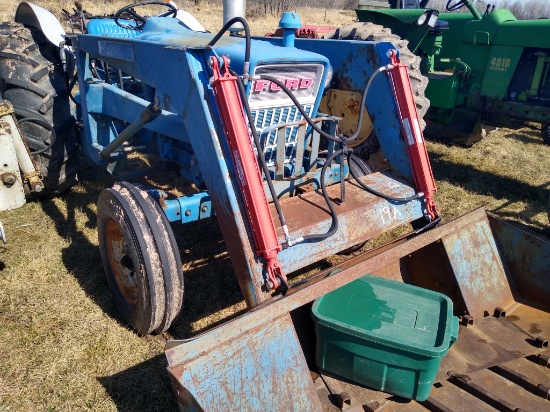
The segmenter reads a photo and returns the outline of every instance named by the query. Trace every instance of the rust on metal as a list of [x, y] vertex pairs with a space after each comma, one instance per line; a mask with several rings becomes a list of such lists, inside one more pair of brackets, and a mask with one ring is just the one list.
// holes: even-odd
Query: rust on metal
[[513, 225], [496, 218], [489, 216], [489, 221], [495, 235], [495, 239], [502, 259], [520, 295], [524, 298], [548, 309], [550, 292], [550, 276], [548, 276], [548, 256], [550, 256], [550, 242], [537, 236], [520, 229]]
[[434, 412], [451, 412], [453, 411], [432, 397], [430, 396], [430, 397], [424, 401], [420, 403], [431, 411]]
[[[278, 317], [303, 305], [333, 290], [369, 273], [376, 271], [413, 252], [447, 235], [467, 227], [474, 221], [486, 215], [483, 209], [478, 209], [462, 217], [433, 229], [417, 237], [411, 235], [400, 238], [386, 245], [350, 259], [311, 277], [308, 281], [296, 287], [292, 287], [284, 298], [274, 299], [265, 303], [262, 307], [248, 313], [211, 330], [208, 334], [202, 337], [208, 341], [202, 341], [200, 345], [192, 341], [185, 344], [186, 352], [190, 350], [190, 346], [199, 345], [196, 349], [202, 351], [204, 347], [208, 347], [216, 342], [222, 342], [233, 337], [241, 331], [250, 329], [261, 324], [267, 319]], [[174, 346], [165, 352], [170, 365], [176, 365], [182, 361], [182, 351], [178, 350], [179, 346]], [[343, 269], [341, 272], [328, 276], [335, 269]]]
[[459, 287], [468, 314], [474, 318], [481, 318], [494, 307], [508, 308], [515, 302], [510, 285], [503, 266], [487, 217], [482, 215], [478, 220], [472, 221], [470, 226], [459, 232], [455, 232], [442, 238], [442, 242], [446, 251], [452, 271]]
[[337, 406], [341, 409], [345, 407], [343, 406], [348, 406], [352, 403], [350, 395], [345, 391], [333, 395], [334, 401], [335, 399]]
[[539, 384], [537, 388], [536, 394], [541, 397], [547, 400], [549, 400], [550, 398], [550, 387], [547, 387], [549, 386], [543, 384]]
[[451, 381], [461, 388], [477, 397], [500, 411], [509, 412], [516, 412], [519, 408], [508, 402], [497, 395], [487, 390], [476, 383], [470, 376], [461, 374], [455, 374], [449, 371], [449, 377]]
[[[267, 319], [268, 327], [263, 324], [247, 330], [236, 330], [236, 335], [230, 339], [220, 341], [212, 347], [203, 347], [198, 351], [193, 350], [185, 352], [185, 362], [170, 367], [169, 371], [180, 403], [195, 410], [211, 411], [215, 410], [224, 411], [236, 410], [243, 411], [288, 411], [292, 410], [321, 411], [321, 405], [319, 400], [289, 314], [288, 313], [275, 319]], [[276, 393], [277, 402], [273, 402], [273, 394]]]
[[133, 263], [131, 258], [128, 253], [125, 239], [122, 230], [116, 222], [109, 220], [106, 225], [105, 232], [106, 242], [108, 249], [108, 256], [113, 273], [113, 277], [119, 290], [127, 302], [132, 305], [136, 304], [138, 300], [138, 292], [137, 283], [134, 276]]

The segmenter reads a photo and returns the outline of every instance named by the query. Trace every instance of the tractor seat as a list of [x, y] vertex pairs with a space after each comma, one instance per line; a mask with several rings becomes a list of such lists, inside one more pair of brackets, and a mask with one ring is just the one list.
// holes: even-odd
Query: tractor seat
[[[119, 26], [111, 19], [91, 19], [87, 24], [87, 32], [88, 34], [104, 36], [110, 37], [127, 38], [133, 38], [141, 34], [141, 32], [137, 30], [126, 29]], [[133, 24], [133, 22], [129, 20], [122, 20], [120, 21], [126, 24]]]

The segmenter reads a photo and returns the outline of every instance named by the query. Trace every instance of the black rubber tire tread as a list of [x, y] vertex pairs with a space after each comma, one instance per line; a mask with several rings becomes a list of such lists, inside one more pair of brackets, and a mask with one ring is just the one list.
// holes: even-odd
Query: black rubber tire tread
[[[417, 109], [420, 120], [420, 124], [422, 131], [425, 127], [425, 122], [423, 118], [427, 111], [430, 105], [429, 101], [425, 96], [425, 90], [428, 83], [428, 79], [420, 73], [420, 58], [414, 55], [407, 47], [409, 42], [392, 33], [390, 29], [385, 27], [368, 22], [355, 22], [327, 33], [323, 38], [328, 39], [356, 40], [375, 41], [385, 41], [390, 42], [397, 48], [400, 53], [400, 58], [401, 62], [408, 65], [408, 70], [415, 99]], [[380, 150], [380, 144], [377, 136], [373, 133], [362, 143], [354, 148], [355, 153], [364, 160], [369, 159], [372, 155]]]
[[337, 29], [328, 33], [323, 37], [327, 39], [360, 40], [383, 42], [384, 41], [391, 42], [399, 50], [401, 62], [408, 65], [408, 70], [414, 95], [418, 113], [421, 123], [421, 128], [424, 129], [425, 125], [423, 118], [431, 104], [425, 96], [425, 91], [428, 84], [428, 79], [420, 73], [420, 67], [421, 59], [412, 53], [408, 48], [408, 41], [403, 39], [392, 33], [390, 29], [383, 26], [374, 24], [369, 22], [356, 22]]
[[545, 144], [550, 145], [550, 124], [542, 124], [541, 131], [541, 136]]
[[140, 190], [133, 185], [127, 182], [120, 182], [120, 185], [128, 190], [144, 212], [148, 223], [152, 231], [157, 250], [160, 257], [165, 287], [165, 308], [163, 321], [152, 333], [161, 333], [168, 329], [173, 321], [180, 313], [182, 308], [184, 291], [182, 266], [178, 248], [173, 232], [165, 215], [159, 205], [147, 191]]
[[[158, 270], [153, 270], [154, 265], [158, 267], [159, 261], [152, 262], [151, 253], [147, 253], [147, 248], [151, 243], [152, 235], [143, 214], [127, 190], [115, 185], [112, 189], [104, 189], [100, 194], [97, 206], [97, 223], [99, 247], [107, 280], [115, 306], [122, 318], [139, 333], [144, 335], [150, 333], [161, 323], [164, 306], [164, 284]], [[125, 251], [130, 258], [134, 268], [134, 277], [137, 289], [137, 301], [133, 304], [125, 299], [117, 285], [109, 257], [109, 246], [107, 242], [107, 225], [111, 220], [119, 227], [122, 233]]]
[[[18, 119], [29, 117], [37, 118], [52, 125], [56, 133], [56, 140], [50, 150], [33, 156], [43, 180], [44, 189], [39, 193], [34, 192], [29, 196], [34, 198], [55, 196], [68, 190], [77, 183], [78, 161], [77, 156], [78, 148], [75, 124], [70, 108], [69, 97], [62, 65], [57, 48], [47, 40], [41, 31], [15, 23], [0, 23], [0, 85], [3, 98], [11, 103]], [[28, 141], [31, 151], [36, 151], [51, 143], [51, 132], [38, 124], [26, 123], [21, 128]]]
[[[161, 209], [148, 193], [139, 190], [129, 183], [122, 183], [101, 192], [97, 205], [99, 246], [104, 268], [115, 306], [124, 320], [140, 334], [161, 333], [168, 329], [181, 310], [183, 299], [183, 274], [179, 254], [171, 228]], [[134, 276], [137, 287], [137, 302], [133, 305], [126, 300], [116, 284], [109, 256], [109, 246], [107, 242], [106, 229], [109, 221], [113, 221], [120, 229], [123, 235], [125, 247], [134, 267]]]

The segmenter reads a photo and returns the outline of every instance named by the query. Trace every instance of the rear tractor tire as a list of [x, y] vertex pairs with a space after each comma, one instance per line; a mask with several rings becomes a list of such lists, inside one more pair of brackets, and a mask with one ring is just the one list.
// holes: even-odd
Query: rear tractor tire
[[112, 188], [103, 190], [99, 197], [97, 208], [99, 247], [107, 280], [116, 308], [124, 320], [140, 334], [161, 333], [167, 330], [181, 311], [183, 300], [183, 276], [180, 256], [171, 227], [158, 203], [147, 193], [126, 182], [121, 182]]
[[33, 192], [29, 197], [51, 197], [69, 190], [77, 181], [78, 162], [77, 155], [78, 147], [76, 135], [75, 121], [71, 113], [66, 78], [59, 55], [59, 49], [49, 42], [40, 30], [25, 27], [16, 23], [0, 23], [0, 86], [3, 98], [12, 104], [15, 114], [42, 178], [44, 189], [40, 192]]
[[[425, 123], [423, 118], [427, 111], [430, 105], [429, 101], [425, 96], [425, 91], [428, 84], [428, 79], [420, 73], [420, 65], [421, 59], [413, 54], [407, 47], [409, 42], [392, 33], [388, 28], [368, 22], [355, 22], [330, 32], [323, 37], [327, 39], [355, 40], [368, 41], [381, 41], [390, 42], [396, 47], [400, 54], [400, 58], [401, 62], [408, 65], [408, 70], [422, 131], [425, 127]], [[373, 154], [379, 150], [380, 146], [377, 138], [373, 132], [371, 136], [359, 136], [358, 140], [360, 141], [355, 150], [363, 159], [367, 159]], [[370, 162], [375, 172], [379, 169], [374, 162]]]
[[541, 130], [541, 135], [543, 140], [545, 144], [550, 145], [550, 124], [543, 124]]

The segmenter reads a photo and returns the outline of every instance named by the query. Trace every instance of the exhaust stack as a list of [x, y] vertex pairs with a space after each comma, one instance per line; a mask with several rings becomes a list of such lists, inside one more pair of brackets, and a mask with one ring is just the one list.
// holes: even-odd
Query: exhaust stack
[[[235, 17], [241, 17], [245, 18], [246, 0], [223, 0], [223, 23], [224, 25], [230, 20]], [[229, 30], [234, 34], [238, 33], [244, 29], [241, 23], [235, 23]]]

